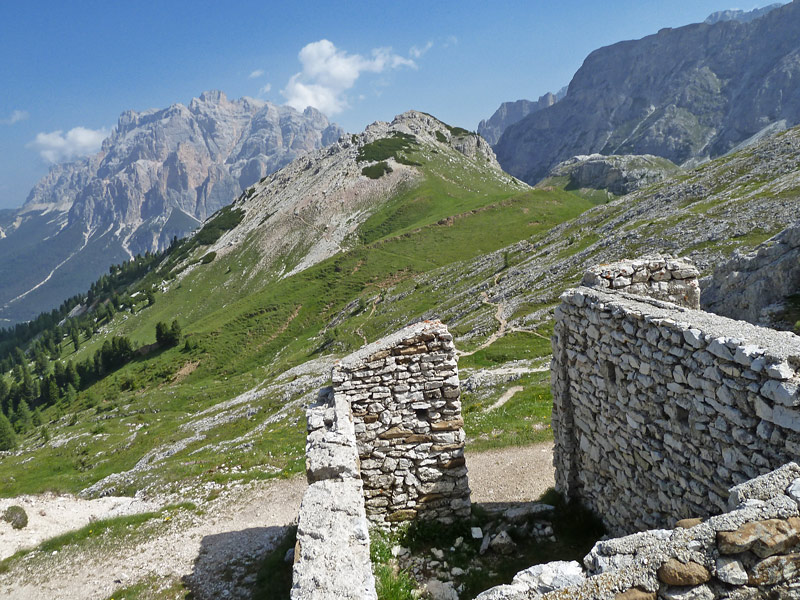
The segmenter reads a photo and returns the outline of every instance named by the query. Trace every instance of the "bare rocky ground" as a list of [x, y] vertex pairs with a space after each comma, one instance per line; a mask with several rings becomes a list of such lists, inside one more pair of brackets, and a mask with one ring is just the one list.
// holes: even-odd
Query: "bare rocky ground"
[[[241, 574], [281, 539], [286, 527], [295, 520], [306, 484], [304, 476], [284, 480], [256, 481], [227, 490], [194, 511], [179, 511], [150, 528], [145, 534], [122, 539], [93, 540], [89, 543], [64, 548], [55, 554], [31, 553], [5, 573], [0, 574], [0, 597], [16, 600], [41, 600], [105, 599], [118, 589], [146, 579], [167, 584], [185, 578], [196, 599], [246, 597], [234, 582], [251, 585], [253, 576], [240, 578]], [[467, 455], [473, 502], [515, 502], [536, 500], [553, 483], [552, 442], [524, 447], [514, 447]], [[152, 510], [158, 505], [130, 498], [105, 498], [91, 501], [65, 496], [41, 495], [2, 500], [0, 509], [12, 503], [24, 506], [29, 516], [29, 531], [17, 534], [5, 522], [0, 522], [0, 556], [8, 556], [18, 549], [34, 545], [45, 539], [84, 525], [92, 520]], [[163, 498], [161, 504], [175, 502], [176, 498]]]

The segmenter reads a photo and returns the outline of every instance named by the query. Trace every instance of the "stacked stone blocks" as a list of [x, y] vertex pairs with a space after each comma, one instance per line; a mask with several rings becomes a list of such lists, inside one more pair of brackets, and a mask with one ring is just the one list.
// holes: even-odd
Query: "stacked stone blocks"
[[309, 486], [302, 501], [299, 515], [291, 600], [376, 600], [377, 596], [370, 558], [370, 542], [352, 418], [350, 407], [346, 402], [337, 401], [331, 387], [320, 391], [319, 400], [307, 410], [308, 428], [306, 447], [306, 470]]
[[612, 290], [654, 298], [690, 308], [700, 309], [700, 288], [698, 280], [699, 272], [689, 260], [665, 255], [657, 254], [634, 260], [627, 260], [591, 267], [585, 274], [581, 285], [602, 290]]
[[463, 450], [465, 439], [461, 410], [457, 363], [452, 337], [443, 324], [437, 321], [416, 324], [363, 349], [340, 362], [333, 370], [334, 397], [351, 405], [368, 519], [383, 526], [417, 518], [438, 520], [447, 523], [470, 516], [470, 493]]
[[518, 573], [511, 584], [498, 586], [480, 594], [476, 600], [721, 600], [793, 599], [800, 596], [800, 468], [793, 462], [781, 468], [732, 488], [729, 499], [732, 510], [705, 520], [695, 519], [679, 521], [673, 529], [651, 530], [597, 542], [582, 564], [575, 562], [558, 562], [535, 566]]

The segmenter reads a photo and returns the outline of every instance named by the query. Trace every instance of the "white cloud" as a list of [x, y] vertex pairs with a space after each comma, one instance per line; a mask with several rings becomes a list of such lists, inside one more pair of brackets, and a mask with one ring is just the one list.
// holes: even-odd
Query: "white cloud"
[[256, 69], [249, 74], [248, 78], [253, 79], [258, 78], [264, 75], [264, 70], [260, 69]]
[[100, 149], [102, 142], [110, 132], [106, 129], [92, 130], [84, 127], [75, 127], [64, 135], [62, 130], [46, 133], [38, 133], [35, 139], [26, 146], [37, 150], [42, 158], [51, 163], [57, 163], [96, 153]]
[[20, 121], [28, 119], [30, 115], [27, 111], [21, 110], [14, 110], [11, 114], [9, 118], [3, 119], [0, 123], [8, 125], [12, 125]]
[[446, 39], [444, 43], [444, 47], [456, 46], [459, 42], [458, 38], [454, 35], [449, 35]]
[[409, 55], [414, 58], [417, 59], [421, 58], [425, 53], [431, 49], [434, 45], [432, 41], [428, 41], [424, 46], [420, 47], [416, 46], [412, 46], [409, 51]]
[[272, 87], [270, 83], [266, 83], [263, 87], [260, 88], [259, 93], [263, 95], [264, 95], [270, 92]]
[[298, 110], [303, 110], [308, 106], [312, 106], [329, 115], [337, 114], [349, 106], [345, 92], [353, 87], [362, 72], [380, 73], [390, 69], [403, 67], [416, 68], [416, 64], [413, 60], [392, 53], [390, 48], [379, 48], [372, 50], [370, 59], [357, 54], [350, 54], [337, 48], [329, 41], [324, 39], [308, 44], [300, 50], [299, 57], [303, 70], [290, 78], [286, 86], [281, 92], [287, 100], [286, 104]]

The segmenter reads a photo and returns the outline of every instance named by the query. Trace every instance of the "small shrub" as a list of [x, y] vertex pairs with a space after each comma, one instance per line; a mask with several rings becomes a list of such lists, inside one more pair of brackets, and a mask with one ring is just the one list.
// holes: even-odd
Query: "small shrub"
[[235, 228], [242, 220], [245, 214], [243, 210], [228, 205], [219, 211], [209, 220], [205, 224], [201, 230], [197, 232], [193, 241], [201, 245], [210, 245], [216, 242], [222, 236], [224, 232]]
[[3, 514], [3, 519], [7, 522], [11, 524], [12, 528], [17, 529], [22, 529], [28, 525], [28, 517], [26, 511], [21, 506], [15, 505], [10, 505]]
[[215, 258], [216, 257], [216, 253], [215, 251], [211, 251], [203, 256], [201, 260], [202, 265], [203, 264], [208, 264], [212, 262]]
[[447, 138], [442, 132], [437, 130], [435, 133], [435, 136], [438, 141], [442, 143], [447, 143]]
[[357, 162], [363, 162], [384, 161], [389, 158], [397, 158], [399, 152], [412, 150], [417, 146], [416, 139], [413, 135], [398, 132], [394, 132], [391, 137], [378, 139], [361, 147], [357, 155]]
[[372, 165], [362, 168], [362, 174], [372, 179], [378, 179], [387, 173], [391, 173], [393, 171], [386, 161], [382, 161]]

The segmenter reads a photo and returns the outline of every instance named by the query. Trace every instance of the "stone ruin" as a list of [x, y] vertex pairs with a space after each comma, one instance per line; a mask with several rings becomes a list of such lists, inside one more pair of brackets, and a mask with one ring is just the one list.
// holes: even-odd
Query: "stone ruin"
[[292, 593], [292, 600], [309, 599], [377, 598], [369, 557], [368, 523], [384, 528], [413, 519], [433, 519], [447, 523], [470, 516], [470, 493], [463, 450], [465, 443], [456, 357], [452, 336], [439, 321], [415, 324], [362, 349], [338, 363], [333, 369], [332, 386], [321, 392], [319, 401], [308, 410], [308, 435], [306, 449], [306, 467], [309, 486], [300, 509]]
[[[686, 600], [800, 598], [800, 468], [792, 462], [800, 453], [800, 337], [697, 310], [700, 300], [697, 270], [687, 261], [664, 255], [596, 267], [587, 273], [582, 286], [565, 293], [556, 312], [552, 367], [554, 450], [557, 490], [596, 511], [616, 538], [599, 541], [581, 564], [574, 561], [537, 565], [518, 573], [513, 582], [479, 594], [479, 600]], [[301, 509], [292, 598], [376, 598], [369, 556], [368, 520], [385, 527], [400, 518], [426, 517], [447, 520], [469, 516], [469, 498], [463, 452], [457, 373], [452, 339], [441, 324], [423, 324], [371, 346], [342, 362], [334, 372], [334, 387], [309, 413], [308, 470], [310, 486]]]

